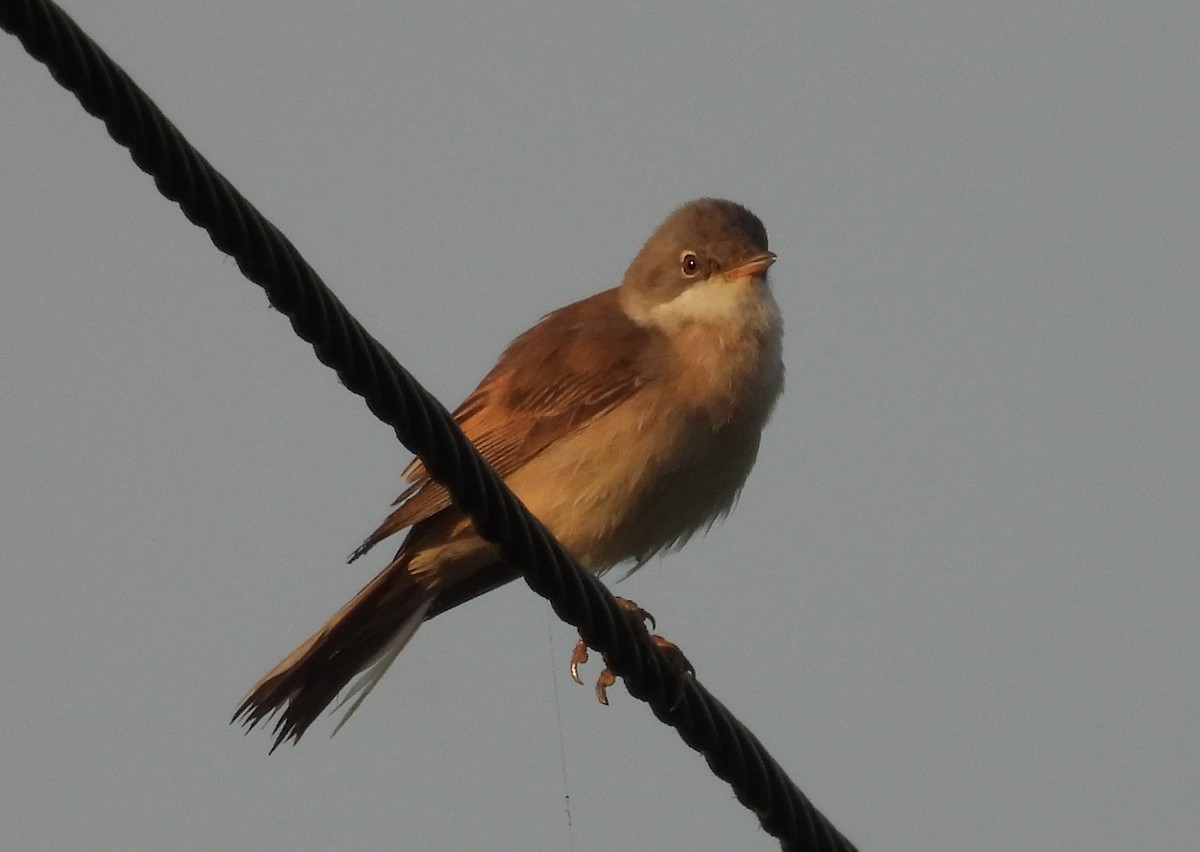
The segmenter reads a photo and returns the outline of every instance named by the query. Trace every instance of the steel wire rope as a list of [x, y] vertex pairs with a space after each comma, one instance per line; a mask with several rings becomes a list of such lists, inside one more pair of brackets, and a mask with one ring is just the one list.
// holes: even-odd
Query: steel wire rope
[[657, 718], [675, 728], [683, 741], [704, 756], [714, 774], [731, 785], [739, 801], [757, 815], [763, 827], [787, 850], [854, 852], [855, 847], [813, 806], [754, 735], [694, 678], [679, 673], [656, 647], [634, 629], [603, 584], [580, 566], [519, 503], [461, 432], [447, 411], [353, 318], [286, 237], [262, 215], [190, 145], [151, 100], [60, 8], [46, 0], [0, 0], [0, 26], [14, 35], [91, 114], [103, 121], [114, 140], [128, 149], [135, 163], [153, 177], [160, 191], [179, 206], [190, 221], [207, 231], [215, 246], [232, 257], [246, 277], [265, 290], [272, 305], [288, 317], [297, 334], [312, 345], [318, 358], [335, 371], [346, 387], [363, 398], [371, 409], [449, 490], [455, 502], [509, 563], [520, 568], [529, 587], [550, 601], [558, 616], [574, 626], [625, 682], [629, 693], [649, 704]]

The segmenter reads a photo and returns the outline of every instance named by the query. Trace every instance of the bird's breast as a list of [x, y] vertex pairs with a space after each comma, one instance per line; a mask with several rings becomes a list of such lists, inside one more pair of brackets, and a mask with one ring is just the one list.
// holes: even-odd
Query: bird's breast
[[755, 322], [740, 329], [697, 323], [677, 328], [663, 354], [669, 360], [645, 386], [618, 407], [551, 446], [510, 477], [509, 483], [519, 497], [584, 564], [600, 570], [627, 559], [643, 560], [662, 549], [679, 544], [729, 510], [755, 462], [762, 430], [782, 389], [781, 326], [772, 300]]

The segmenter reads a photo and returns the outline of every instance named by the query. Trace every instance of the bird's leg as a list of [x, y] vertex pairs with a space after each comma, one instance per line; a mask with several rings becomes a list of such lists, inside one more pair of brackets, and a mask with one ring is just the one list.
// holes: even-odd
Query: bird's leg
[[[616, 596], [617, 601], [634, 627], [646, 634], [651, 641], [667, 655], [675, 669], [681, 673], [694, 675], [694, 668], [680, 649], [673, 643], [659, 635], [649, 633], [645, 625], [648, 621], [653, 629], [657, 627], [654, 617], [631, 600]], [[579, 684], [583, 683], [578, 672], [578, 666], [589, 661], [588, 647], [584, 639], [580, 638], [574, 648], [570, 662], [570, 671], [572, 679]], [[595, 693], [599, 702], [604, 705], [608, 705], [607, 688], [616, 682], [616, 674], [606, 665], [598, 677], [595, 688]]]

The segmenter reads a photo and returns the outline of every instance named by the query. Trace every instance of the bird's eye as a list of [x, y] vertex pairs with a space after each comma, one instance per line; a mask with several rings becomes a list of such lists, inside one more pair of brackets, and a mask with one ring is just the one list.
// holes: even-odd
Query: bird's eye
[[683, 274], [687, 277], [693, 277], [699, 272], [700, 264], [698, 257], [693, 251], [684, 251], [680, 258], [680, 267]]

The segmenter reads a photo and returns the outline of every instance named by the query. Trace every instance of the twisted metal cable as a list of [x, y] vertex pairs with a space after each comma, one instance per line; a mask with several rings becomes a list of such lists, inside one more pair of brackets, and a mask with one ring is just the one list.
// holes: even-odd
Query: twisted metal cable
[[576, 627], [588, 644], [599, 650], [613, 671], [624, 678], [629, 693], [648, 702], [657, 717], [677, 730], [683, 741], [704, 756], [714, 774], [730, 784], [740, 802], [756, 814], [764, 828], [788, 850], [853, 852], [854, 848], [800, 791], [752, 733], [692, 677], [682, 675], [643, 633], [636, 632], [605, 587], [579, 565], [520, 504], [462, 433], [448, 412], [352, 317], [301, 256], [297, 249], [196, 151], [144, 93], [60, 8], [44, 0], [0, 0], [0, 26], [13, 34], [91, 114], [103, 120], [112, 138], [128, 149], [135, 163], [153, 177], [161, 192], [179, 205], [190, 221], [207, 231], [215, 246], [232, 257], [246, 276], [265, 290], [272, 305], [289, 318], [296, 333], [312, 345], [318, 358], [338, 375], [347, 388], [363, 397], [371, 411], [394, 429], [399, 440], [421, 458], [433, 476], [446, 485], [456, 505], [469, 515], [479, 533], [498, 548], [503, 558], [520, 568], [530, 588], [549, 600], [559, 617]]

